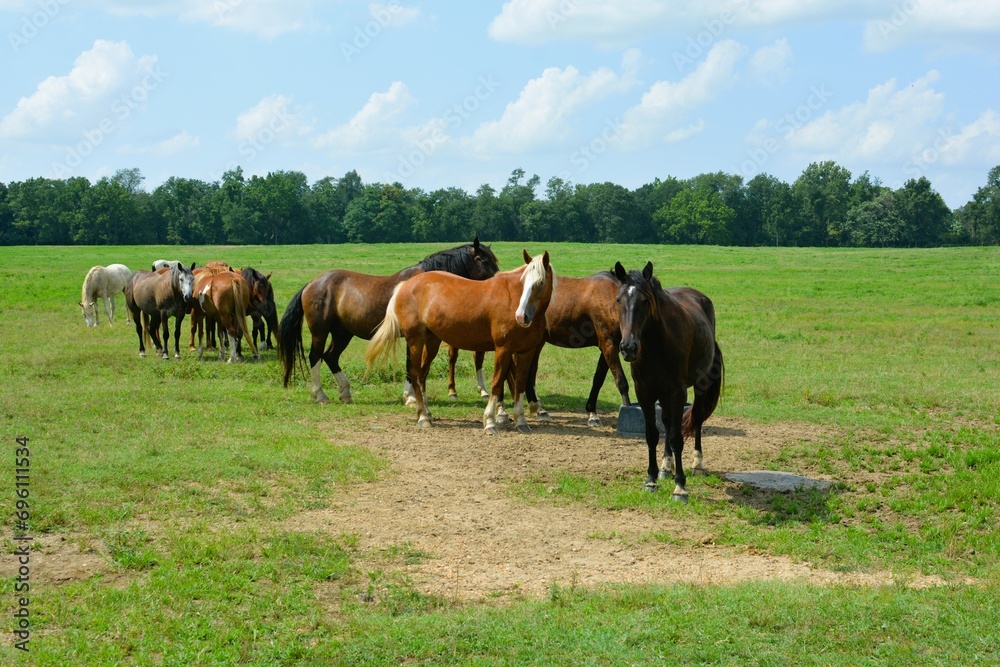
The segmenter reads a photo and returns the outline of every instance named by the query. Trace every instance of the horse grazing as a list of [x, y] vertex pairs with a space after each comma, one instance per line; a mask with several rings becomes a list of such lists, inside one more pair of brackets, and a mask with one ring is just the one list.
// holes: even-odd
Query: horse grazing
[[[256, 359], [258, 355], [257, 349], [252, 339], [246, 320], [250, 304], [250, 289], [242, 275], [233, 271], [222, 271], [215, 273], [206, 270], [196, 281], [194, 291], [199, 308], [210, 321], [214, 320], [228, 334], [230, 350], [229, 363], [241, 360], [241, 340], [245, 337]], [[202, 360], [204, 347], [199, 345], [198, 358]], [[224, 348], [220, 347], [219, 357], [221, 361], [225, 356]]]
[[[169, 334], [168, 317], [175, 317], [175, 358], [180, 358], [179, 341], [181, 324], [193, 298], [194, 277], [192, 273], [195, 264], [188, 268], [179, 263], [175, 266], [158, 272], [138, 271], [132, 275], [125, 287], [125, 303], [132, 314], [139, 340], [139, 357], [145, 358], [145, 341], [151, 336], [156, 350], [165, 360], [169, 358]], [[161, 344], [159, 328], [162, 323], [163, 339]]]
[[279, 327], [273, 288], [270, 282], [271, 273], [266, 276], [259, 271], [251, 267], [245, 267], [240, 273], [249, 286], [251, 294], [249, 314], [252, 321], [252, 337], [256, 345], [259, 337], [259, 346], [261, 350], [274, 348], [271, 342], [272, 334], [276, 335]]
[[[704, 470], [701, 443], [701, 426], [714, 410], [720, 397], [724, 378], [724, 360], [715, 337], [715, 312], [711, 300], [699, 291], [689, 288], [663, 289], [658, 279], [654, 277], [652, 263], [647, 263], [643, 270], [627, 272], [619, 261], [615, 266], [615, 274], [621, 283], [616, 299], [621, 331], [620, 349], [623, 358], [630, 363], [637, 398], [643, 412], [648, 453], [648, 477], [644, 487], [651, 491], [656, 491], [658, 479], [665, 479], [667, 467], [673, 469], [675, 484], [672, 498], [686, 502], [688, 497], [681, 457], [685, 435], [695, 435], [695, 470]], [[657, 467], [656, 450], [660, 435], [656, 425], [655, 403], [660, 402], [667, 433], [662, 471]], [[694, 402], [686, 412], [687, 387], [694, 387]]]
[[[306, 320], [312, 339], [308, 362], [311, 376], [311, 397], [320, 404], [330, 402], [321, 385], [321, 361], [325, 361], [338, 382], [339, 398], [342, 402], [351, 402], [350, 382], [340, 367], [339, 358], [354, 336], [369, 340], [384, 317], [394, 288], [408, 278], [429, 271], [444, 271], [475, 280], [485, 280], [499, 271], [496, 257], [488, 246], [480, 243], [478, 237], [472, 243], [435, 253], [415, 265], [388, 276], [375, 276], [344, 270], [328, 271], [306, 284], [290, 301], [278, 327], [278, 352], [283, 371], [283, 386], [288, 386], [297, 361], [305, 361], [302, 339], [302, 322]], [[331, 345], [323, 351], [331, 335]]]
[[531, 363], [544, 339], [546, 312], [555, 287], [555, 276], [547, 251], [533, 259], [524, 251], [525, 265], [511, 271], [499, 273], [487, 280], [478, 282], [441, 272], [429, 272], [415, 276], [397, 286], [386, 308], [384, 320], [373, 337], [365, 354], [369, 367], [388, 360], [400, 335], [405, 337], [409, 355], [408, 374], [417, 403], [419, 426], [428, 428], [433, 422], [426, 400], [426, 379], [430, 366], [442, 341], [456, 348], [482, 352], [494, 350], [495, 358], [491, 395], [484, 413], [484, 430], [492, 436], [497, 433], [496, 412], [505, 380], [513, 372], [513, 401], [517, 428], [523, 432], [529, 431], [524, 415], [524, 392]]
[[[623, 405], [630, 405], [629, 384], [624, 372], [619, 355], [621, 333], [615, 301], [621, 283], [612, 272], [602, 272], [583, 278], [560, 277], [558, 289], [553, 296], [546, 315], [547, 323], [545, 342], [559, 347], [570, 348], [598, 347], [600, 351], [590, 393], [585, 408], [588, 413], [588, 425], [596, 427], [602, 425], [595, 405], [610, 368]], [[532, 364], [526, 391], [530, 411], [545, 419], [548, 415], [541, 407], [535, 390], [538, 362], [537, 357]]]
[[[126, 266], [121, 264], [111, 264], [106, 267], [98, 265], [91, 268], [83, 281], [80, 305], [87, 327], [93, 327], [98, 326], [99, 322], [96, 299], [101, 298], [108, 318], [109, 326], [113, 325], [115, 310], [115, 299], [118, 292], [123, 292], [125, 286], [132, 274], [130, 269]], [[127, 322], [130, 321], [128, 309], [126, 311]]]

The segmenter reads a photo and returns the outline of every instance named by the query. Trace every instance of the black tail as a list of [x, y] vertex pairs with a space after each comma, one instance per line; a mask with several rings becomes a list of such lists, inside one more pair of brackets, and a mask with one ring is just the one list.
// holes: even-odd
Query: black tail
[[694, 401], [685, 411], [682, 422], [682, 434], [685, 438], [693, 435], [712, 414], [717, 406], [723, 388], [725, 371], [723, 355], [716, 341], [715, 346], [715, 356], [711, 367], [706, 377], [708, 386], [701, 390], [696, 389]]
[[305, 359], [304, 349], [302, 341], [302, 324], [304, 316], [304, 309], [302, 303], [302, 296], [303, 288], [292, 299], [288, 305], [277, 330], [278, 348], [278, 354], [283, 373], [283, 386], [288, 387], [297, 362], [301, 363], [304, 369]]

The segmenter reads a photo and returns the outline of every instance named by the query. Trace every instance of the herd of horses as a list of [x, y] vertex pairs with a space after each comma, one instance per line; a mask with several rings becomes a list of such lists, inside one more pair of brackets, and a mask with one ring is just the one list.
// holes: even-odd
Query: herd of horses
[[[175, 317], [174, 356], [179, 357], [180, 328], [186, 314], [192, 314], [190, 348], [203, 357], [205, 335], [211, 348], [218, 329], [220, 360], [228, 340], [230, 362], [240, 360], [243, 339], [257, 357], [257, 340], [266, 349], [275, 335], [284, 386], [288, 387], [297, 369], [308, 370], [312, 400], [330, 402], [321, 384], [324, 363], [335, 376], [339, 401], [351, 402], [351, 384], [340, 364], [340, 357], [354, 337], [370, 340], [365, 355], [369, 370], [394, 359], [399, 339], [405, 339], [406, 371], [404, 398], [417, 409], [417, 425], [427, 428], [434, 424], [425, 389], [429, 369], [443, 342], [449, 346], [449, 394], [455, 397], [454, 370], [459, 349], [475, 353], [478, 386], [487, 402], [483, 418], [484, 433], [495, 435], [507, 419], [502, 407], [506, 387], [511, 393], [514, 427], [528, 433], [527, 412], [545, 420], [535, 388], [540, 354], [545, 344], [571, 348], [598, 347], [599, 355], [586, 407], [589, 425], [600, 425], [595, 402], [609, 370], [624, 405], [630, 405], [628, 383], [621, 360], [630, 363], [636, 398], [643, 412], [649, 460], [645, 488], [655, 492], [660, 481], [674, 476], [674, 499], [687, 500], [686, 479], [681, 457], [685, 437], [694, 436], [695, 471], [703, 471], [702, 426], [718, 404], [724, 377], [723, 356], [715, 337], [715, 309], [709, 297], [691, 288], [663, 289], [649, 262], [642, 270], [629, 271], [619, 262], [613, 269], [582, 278], [557, 277], [549, 252], [531, 257], [525, 250], [521, 267], [502, 272], [492, 250], [476, 238], [472, 243], [441, 251], [389, 276], [376, 276], [345, 270], [331, 270], [311, 280], [293, 296], [279, 323], [270, 276], [249, 267], [237, 271], [224, 262], [187, 266], [177, 261], [158, 260], [149, 271], [130, 272], [125, 266], [94, 267], [87, 275], [80, 304], [88, 326], [97, 325], [96, 298], [103, 298], [110, 323], [114, 319], [114, 293], [121, 291], [138, 336], [140, 358], [151, 340], [158, 355], [169, 360], [169, 317]], [[662, 460], [658, 458], [657, 402], [661, 407], [666, 433]], [[481, 371], [485, 352], [494, 352], [494, 374], [488, 387]], [[307, 357], [303, 342], [303, 322], [308, 326], [312, 342]], [[693, 388], [694, 399], [688, 404], [688, 388]]]

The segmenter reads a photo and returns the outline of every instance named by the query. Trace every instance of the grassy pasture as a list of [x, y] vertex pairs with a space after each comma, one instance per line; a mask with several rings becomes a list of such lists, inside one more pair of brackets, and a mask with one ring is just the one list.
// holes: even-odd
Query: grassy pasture
[[[630, 269], [651, 261], [664, 283], [696, 286], [715, 300], [728, 376], [720, 414], [754, 422], [811, 424], [827, 433], [819, 446], [786, 446], [762, 467], [805, 468], [846, 480], [863, 471], [867, 480], [832, 493], [778, 494], [767, 508], [708, 502], [697, 491], [720, 480], [694, 477], [689, 506], [640, 493], [641, 478], [603, 481], [552, 470], [509, 492], [525, 503], [565, 503], [681, 517], [696, 529], [712, 524], [717, 544], [792, 557], [824, 568], [936, 576], [946, 584], [931, 589], [816, 587], [788, 583], [587, 589], [554, 585], [548, 598], [499, 606], [460, 604], [423, 595], [404, 579], [389, 578], [376, 606], [358, 600], [380, 573], [360, 571], [357, 536], [289, 532], [282, 522], [308, 509], [327, 506], [349, 485], [382, 476], [386, 462], [338, 436], [339, 423], [400, 411], [398, 385], [384, 372], [364, 381], [363, 343], [353, 342], [343, 360], [354, 387], [355, 405], [314, 409], [304, 381], [283, 390], [274, 353], [238, 366], [194, 360], [182, 331], [182, 361], [138, 360], [135, 331], [125, 325], [120, 296], [118, 325], [87, 330], [76, 304], [85, 272], [94, 264], [125, 263], [135, 271], [160, 258], [252, 265], [272, 274], [280, 312], [304, 282], [332, 267], [387, 274], [424, 257], [438, 246], [168, 247], [3, 248], [0, 269], [0, 398], [4, 444], [3, 560], [14, 560], [14, 437], [26, 434], [31, 442], [31, 534], [65, 540], [105, 564], [99, 574], [58, 583], [33, 570], [31, 660], [13, 649], [10, 633], [0, 647], [0, 664], [59, 664], [624, 664], [656, 661], [728, 664], [1000, 664], [1000, 297], [1000, 253], [997, 249], [875, 250], [762, 249], [554, 244], [547, 246], [558, 274], [583, 276], [621, 261]], [[582, 412], [596, 355], [546, 348], [538, 381], [549, 409]], [[438, 416], [478, 420], [482, 407], [467, 389], [461, 401], [435, 408]], [[520, 263], [520, 245], [494, 244], [503, 269]], [[17, 602], [12, 578], [0, 582], [0, 600], [9, 620]], [[599, 408], [616, 410], [617, 394], [608, 381]], [[402, 544], [385, 561], [420, 557]], [[434, 382], [443, 396], [444, 363], [437, 363]], [[463, 354], [461, 371], [469, 384], [471, 360]]]

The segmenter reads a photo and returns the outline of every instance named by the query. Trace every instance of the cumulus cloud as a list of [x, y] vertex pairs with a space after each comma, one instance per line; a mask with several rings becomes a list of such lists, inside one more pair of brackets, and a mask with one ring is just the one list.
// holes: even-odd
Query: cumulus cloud
[[415, 102], [406, 85], [397, 81], [392, 83], [385, 93], [373, 93], [363, 107], [350, 119], [344, 124], [329, 131], [315, 139], [314, 144], [318, 147], [331, 147], [338, 150], [353, 151], [384, 145], [387, 138], [400, 136], [400, 132], [395, 123], [397, 118]]
[[713, 99], [721, 92], [730, 87], [735, 79], [735, 65], [745, 54], [745, 48], [735, 42], [727, 40], [715, 44], [704, 59], [694, 71], [677, 82], [659, 81], [653, 84], [643, 96], [639, 104], [631, 108], [625, 113], [618, 142], [624, 148], [636, 148], [660, 141], [671, 135], [673, 141], [678, 141], [677, 126], [687, 113]]
[[311, 25], [313, 9], [319, 4], [319, 0], [214, 0], [207, 2], [203, 0], [154, 0], [150, 2], [135, 2], [123, 0], [89, 0], [90, 3], [114, 15], [155, 17], [170, 16], [182, 21], [202, 23], [257, 35], [267, 40], [286, 33], [304, 29]]
[[237, 117], [233, 135], [238, 142], [253, 141], [272, 141], [276, 138], [290, 139], [307, 135], [312, 128], [304, 121], [300, 113], [292, 107], [292, 100], [284, 95], [274, 94], [261, 99], [255, 106], [241, 113]]
[[[569, 131], [567, 121], [575, 112], [603, 98], [631, 87], [635, 82], [630, 70], [621, 75], [608, 68], [601, 68], [585, 75], [572, 65], [563, 69], [556, 67], [546, 68], [539, 77], [530, 80], [520, 92], [518, 99], [508, 104], [500, 118], [480, 124], [469, 142], [473, 149], [482, 152], [505, 151], [515, 152], [557, 144]], [[637, 52], [627, 52], [622, 63], [629, 68], [636, 66]]]
[[755, 80], [767, 86], [776, 87], [786, 82], [791, 74], [791, 68], [792, 52], [787, 39], [778, 39], [772, 44], [763, 47], [753, 54], [750, 60], [750, 71]]
[[39, 83], [34, 93], [19, 100], [15, 108], [0, 120], [0, 137], [11, 139], [33, 137], [56, 124], [89, 120], [97, 112], [111, 113], [110, 105], [114, 96], [145, 77], [152, 77], [158, 81], [164, 75], [156, 69], [157, 59], [154, 55], [137, 58], [127, 43], [97, 40], [92, 48], [80, 54], [68, 74], [60, 76], [51, 76]]

